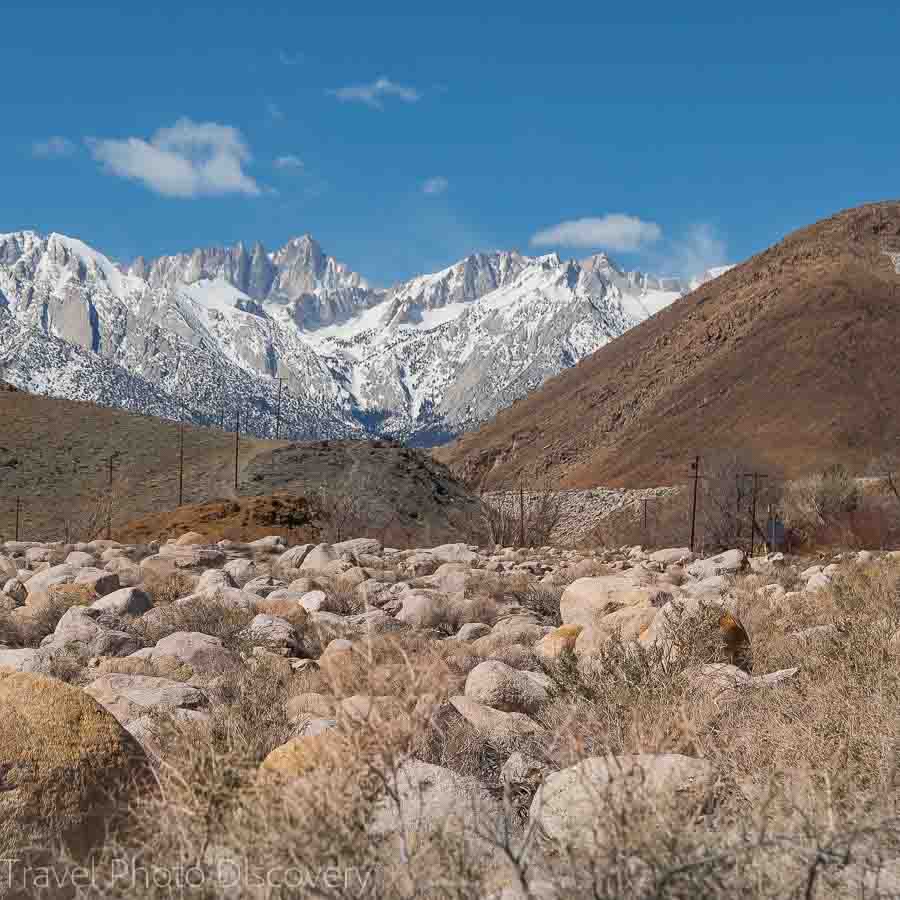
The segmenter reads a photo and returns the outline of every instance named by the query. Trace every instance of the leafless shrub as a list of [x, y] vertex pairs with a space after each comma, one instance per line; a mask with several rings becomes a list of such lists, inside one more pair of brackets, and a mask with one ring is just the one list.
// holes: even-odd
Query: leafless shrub
[[825, 529], [841, 522], [845, 517], [858, 509], [861, 497], [860, 486], [844, 467], [835, 464], [818, 475], [788, 483], [783, 503], [785, 525], [803, 542], [811, 543]]
[[492, 544], [507, 547], [538, 547], [548, 545], [551, 541], [552, 535], [560, 521], [564, 507], [564, 497], [548, 486], [535, 490], [499, 493], [482, 495], [480, 499], [483, 530]]
[[332, 543], [356, 537], [372, 537], [385, 541], [389, 534], [398, 539], [393, 499], [388, 495], [386, 485], [366, 475], [355, 456], [349, 468], [338, 481], [321, 484], [314, 489], [309, 499], [316, 521], [321, 523], [321, 539]]

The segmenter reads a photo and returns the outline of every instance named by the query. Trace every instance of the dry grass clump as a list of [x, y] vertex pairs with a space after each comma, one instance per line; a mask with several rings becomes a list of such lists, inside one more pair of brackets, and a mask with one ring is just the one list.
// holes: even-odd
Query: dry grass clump
[[325, 655], [319, 661], [321, 667], [319, 672], [301, 676], [302, 692], [324, 693], [337, 698], [365, 695], [377, 697], [418, 696], [443, 697], [460, 691], [472, 661], [465, 645], [414, 634], [402, 634], [382, 635], [356, 642], [352, 651]]
[[159, 607], [151, 617], [145, 616], [137, 619], [127, 625], [129, 631], [149, 646], [176, 632], [198, 632], [221, 639], [225, 646], [235, 650], [249, 649], [243, 633], [256, 614], [255, 609], [245, 609], [227, 605], [221, 602], [214, 595], [209, 597], [197, 597], [184, 604], [172, 603]]
[[328, 609], [339, 615], [356, 615], [365, 612], [365, 604], [356, 590], [356, 584], [338, 578], [331, 581], [324, 590], [328, 598]]
[[59, 621], [72, 604], [67, 596], [58, 592], [51, 592], [48, 597], [31, 605], [10, 610], [0, 609], [0, 643], [15, 648], [37, 648], [44, 638], [53, 633]]
[[523, 589], [511, 591], [511, 595], [524, 609], [537, 615], [545, 624], [557, 627], [563, 624], [560, 609], [560, 603], [564, 588], [558, 586], [530, 583]]
[[143, 589], [150, 597], [154, 606], [168, 605], [189, 594], [194, 590], [195, 578], [189, 575], [177, 572], [173, 574], [164, 576], [151, 570], [143, 574]]
[[40, 673], [71, 684], [80, 685], [86, 684], [93, 679], [93, 673], [88, 667], [89, 658], [79, 645], [69, 645], [61, 650], [49, 655], [39, 668]]

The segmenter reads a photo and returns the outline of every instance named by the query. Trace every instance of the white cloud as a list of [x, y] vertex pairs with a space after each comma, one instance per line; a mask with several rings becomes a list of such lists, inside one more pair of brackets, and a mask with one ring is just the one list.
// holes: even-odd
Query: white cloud
[[274, 166], [279, 169], [288, 170], [302, 170], [304, 167], [304, 163], [297, 155], [288, 154], [279, 157], [274, 160]]
[[646, 222], [636, 217], [622, 214], [610, 214], [597, 218], [584, 218], [562, 222], [556, 225], [538, 232], [531, 239], [531, 244], [537, 246], [556, 245], [577, 248], [601, 248], [623, 252], [636, 251], [646, 244], [659, 240], [663, 234], [660, 226], [652, 222]]
[[45, 140], [37, 141], [32, 144], [32, 156], [40, 158], [58, 158], [72, 155], [75, 151], [75, 144], [67, 138], [59, 136], [54, 136]]
[[449, 186], [448, 179], [442, 176], [437, 176], [429, 178], [425, 181], [422, 187], [423, 192], [427, 195], [439, 195], [445, 193]]
[[718, 234], [714, 226], [701, 222], [690, 227], [683, 238], [673, 243], [668, 264], [668, 270], [676, 273], [685, 278], [690, 278], [700, 275], [709, 269], [728, 263], [727, 246], [725, 240]]
[[137, 137], [115, 140], [88, 139], [87, 143], [94, 157], [110, 174], [139, 181], [156, 193], [172, 197], [187, 197], [221, 195], [235, 193], [255, 196], [264, 192], [259, 184], [242, 169], [251, 159], [250, 151], [240, 131], [236, 128], [211, 122], [201, 123], [183, 117], [170, 127], [159, 129], [148, 141]]
[[405, 103], [414, 103], [419, 101], [422, 96], [420, 92], [413, 88], [395, 83], [384, 76], [370, 84], [350, 86], [328, 91], [328, 93], [342, 102], [361, 102], [375, 109], [383, 109], [383, 99], [387, 97], [396, 97]]
[[279, 60], [283, 65], [290, 66], [295, 66], [301, 64], [304, 60], [304, 55], [300, 53], [291, 54], [283, 50], [279, 52]]

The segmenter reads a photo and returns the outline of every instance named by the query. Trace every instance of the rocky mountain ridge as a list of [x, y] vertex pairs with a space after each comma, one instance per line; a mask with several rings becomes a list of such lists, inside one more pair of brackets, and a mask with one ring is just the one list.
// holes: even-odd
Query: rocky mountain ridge
[[298, 438], [387, 436], [421, 444], [439, 442], [476, 425], [678, 298], [687, 288], [681, 281], [622, 271], [605, 255], [565, 261], [554, 254], [531, 258], [514, 251], [474, 254], [447, 268], [385, 289], [374, 289], [366, 279], [329, 255], [307, 234], [270, 253], [259, 243], [201, 250], [118, 265], [76, 238], [25, 231], [0, 236], [0, 374], [23, 389], [74, 399], [84, 399], [165, 416], [187, 415], [200, 424], [227, 424], [242, 416], [244, 428], [259, 434]]

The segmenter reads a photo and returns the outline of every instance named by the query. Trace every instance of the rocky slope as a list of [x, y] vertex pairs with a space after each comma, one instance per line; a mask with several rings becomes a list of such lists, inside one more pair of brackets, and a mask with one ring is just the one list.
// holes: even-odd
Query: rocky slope
[[245, 429], [262, 436], [275, 433], [280, 379], [284, 379], [280, 434], [297, 439], [385, 435], [427, 445], [471, 428], [676, 299], [684, 289], [681, 282], [621, 271], [605, 256], [566, 262], [554, 255], [531, 258], [512, 252], [474, 255], [442, 271], [383, 290], [373, 289], [364, 278], [325, 254], [311, 236], [300, 237], [272, 254], [259, 244], [135, 261], [125, 269], [75, 238], [20, 232], [0, 236], [0, 372], [7, 380], [27, 390], [174, 417], [184, 402], [186, 416], [195, 423], [218, 425], [241, 417]]
[[[217, 790], [217, 865], [193, 865], [189, 883], [211, 896], [234, 896], [235, 871], [297, 879], [322, 868], [379, 873], [373, 896], [413, 900], [432, 898], [436, 872], [452, 887], [446, 897], [500, 900], [678, 897], [761, 900], [807, 895], [822, 865], [820, 897], [896, 897], [898, 680], [896, 619], [888, 615], [899, 572], [897, 555], [862, 551], [817, 562], [775, 554], [748, 560], [739, 548], [701, 559], [685, 548], [487, 549], [456, 543], [395, 550], [370, 537], [302, 545], [270, 533], [249, 543], [192, 530], [149, 545], [102, 540], [68, 543], [0, 542], [0, 721], [18, 725], [0, 729], [0, 845], [13, 898], [48, 896], [40, 887], [84, 864], [100, 896], [122, 895], [121, 855], [141, 854], [155, 872], [182, 871], [185, 848], [209, 850], [209, 791]], [[128, 898], [158, 899], [158, 886], [139, 875], [128, 888]], [[528, 849], [527, 862], [483, 849], [501, 843]], [[819, 780], [840, 787], [824, 816]], [[826, 838], [842, 849], [825, 865], [818, 862]], [[864, 852], [850, 854], [866, 824]]]
[[896, 388], [900, 374], [900, 202], [869, 205], [846, 211], [788, 236], [778, 244], [694, 291], [555, 378], [489, 423], [437, 454], [461, 476], [489, 487], [548, 480], [557, 487], [584, 488], [598, 485], [634, 487], [685, 482], [693, 455], [723, 450], [740, 450], [768, 473], [792, 477], [839, 462], [862, 472], [877, 456], [898, 446], [900, 401]]

